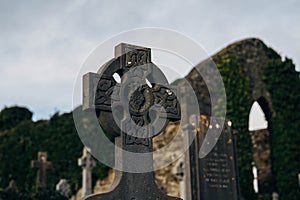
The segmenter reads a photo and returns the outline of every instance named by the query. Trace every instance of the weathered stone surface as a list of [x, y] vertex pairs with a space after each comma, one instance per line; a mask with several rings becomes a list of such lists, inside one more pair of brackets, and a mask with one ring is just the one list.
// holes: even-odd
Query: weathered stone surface
[[[238, 178], [237, 174], [238, 174], [236, 159], [235, 139], [230, 127], [225, 123], [224, 127], [220, 136], [217, 143], [210, 153], [206, 157], [199, 159], [200, 189], [200, 199], [206, 200], [215, 199], [213, 200], [229, 199], [236, 200], [240, 199], [239, 194]], [[205, 126], [202, 126], [198, 137], [200, 137], [199, 146], [203, 145], [208, 142], [204, 138], [205, 132], [206, 134]], [[210, 123], [209, 128], [218, 130], [218, 123]]]
[[260, 129], [262, 130], [250, 131], [250, 133], [252, 142], [253, 158], [258, 171], [258, 187], [259, 193], [264, 194], [272, 194], [274, 186], [274, 177], [272, 176], [271, 165], [271, 159], [270, 157], [271, 153], [269, 137], [270, 134], [268, 129]]
[[[181, 119], [180, 108], [175, 88], [168, 87], [168, 83], [165, 77], [159, 69], [151, 62], [150, 49], [126, 44], [121, 44], [116, 47], [116, 57], [107, 63], [104, 67], [100, 69], [98, 76], [91, 76], [91, 73], [84, 76], [84, 83], [95, 83], [91, 78], [98, 78], [97, 84], [88, 84], [89, 89], [84, 88], [84, 100], [86, 100], [84, 109], [96, 109], [97, 116], [101, 127], [109, 134], [115, 137], [116, 150], [115, 155], [116, 167], [117, 169], [114, 181], [110, 189], [101, 194], [92, 195], [82, 198], [88, 200], [93, 200], [110, 199], [114, 200], [123, 199], [146, 199], [153, 200], [162, 199], [169, 200], [178, 198], [168, 196], [159, 189], [155, 183], [153, 168], [153, 138], [161, 133], [169, 122]], [[123, 115], [120, 119], [114, 118], [112, 111], [116, 110]], [[117, 83], [112, 76], [117, 73], [121, 78], [121, 84]], [[127, 152], [135, 153], [135, 156], [142, 153], [143, 157], [138, 159]], [[146, 80], [150, 82], [151, 86], [146, 84]], [[89, 101], [94, 98], [94, 104]], [[141, 171], [146, 169], [146, 173]], [[133, 169], [138, 171], [131, 172]]]
[[[242, 71], [245, 77], [249, 77], [249, 88], [248, 92], [252, 95], [253, 101], [260, 101], [261, 96], [262, 97], [266, 98], [266, 102], [258, 102], [261, 104], [266, 104], [265, 106], [261, 106], [266, 115], [268, 121], [269, 113], [272, 110], [272, 103], [269, 91], [266, 88], [266, 86], [262, 79], [264, 74], [264, 70], [270, 60], [268, 56], [266, 51], [267, 47], [261, 40], [255, 38], [251, 38], [234, 43], [228, 46], [216, 54], [211, 57], [214, 62], [218, 62], [221, 55], [227, 54], [236, 56], [239, 66], [242, 66]], [[212, 63], [210, 59], [202, 62], [197, 65], [186, 77], [189, 81], [194, 89], [199, 102], [201, 114], [211, 116], [210, 103], [210, 97], [206, 84], [203, 79], [199, 73], [195, 68], [199, 70], [205, 65], [211, 65]]]
[[37, 169], [36, 187], [39, 187], [46, 188], [46, 171], [51, 168], [52, 168], [52, 163], [47, 161], [47, 153], [45, 152], [38, 152], [38, 160], [34, 161], [31, 161], [31, 167]]
[[95, 161], [91, 155], [89, 151], [85, 146], [83, 149], [83, 153], [82, 157], [78, 159], [78, 164], [81, 168], [82, 166], [82, 197], [92, 194], [92, 169], [96, 166], [96, 162]]
[[[175, 166], [177, 162], [178, 161], [176, 161], [171, 164], [161, 169], [155, 171], [155, 176], [157, 184], [159, 185], [162, 190], [166, 191], [167, 194], [171, 196], [180, 197], [180, 191], [179, 180], [172, 172], [172, 171]], [[171, 123], [167, 126], [165, 131], [160, 135], [154, 138], [154, 140], [153, 147], [154, 151], [167, 145], [173, 139], [177, 132], [179, 127], [179, 122], [175, 122]], [[154, 165], [158, 165], [162, 164], [159, 162], [166, 162], [166, 159], [163, 159], [162, 156], [172, 159], [173, 158], [181, 152], [182, 146], [182, 137], [177, 137], [176, 141], [172, 141], [172, 142], [177, 145], [173, 145], [171, 149], [167, 153], [167, 154], [162, 155], [158, 155], [154, 154]]]
[[67, 180], [65, 179], [59, 179], [61, 180], [57, 183], [56, 187], [56, 191], [57, 191], [64, 196], [68, 197], [71, 191], [70, 189], [70, 185], [69, 185]]

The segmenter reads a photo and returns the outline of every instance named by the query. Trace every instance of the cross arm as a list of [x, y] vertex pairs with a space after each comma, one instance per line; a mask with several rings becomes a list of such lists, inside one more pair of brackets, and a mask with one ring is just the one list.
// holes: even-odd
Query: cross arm
[[40, 161], [36, 161], [32, 160], [31, 163], [31, 168], [40, 168], [41, 164]]

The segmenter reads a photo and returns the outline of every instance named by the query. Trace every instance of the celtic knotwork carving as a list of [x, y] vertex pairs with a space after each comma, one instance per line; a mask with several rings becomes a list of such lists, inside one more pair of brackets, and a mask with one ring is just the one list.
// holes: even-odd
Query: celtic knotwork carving
[[153, 102], [150, 88], [146, 85], [143, 85], [137, 88], [132, 94], [130, 98], [129, 104], [130, 106], [130, 114], [133, 116], [145, 115], [143, 114], [151, 107]]
[[[147, 144], [135, 138], [152, 138], [160, 133], [170, 120], [176, 120], [180, 119], [180, 110], [177, 97], [172, 91], [165, 76], [160, 69], [151, 62], [150, 49], [146, 48], [139, 48], [129, 45], [124, 46], [116, 52], [119, 56], [109, 61], [95, 74], [90, 73], [85, 76], [84, 81], [91, 89], [84, 91], [86, 101], [85, 108], [91, 109], [95, 109], [100, 125], [106, 132], [110, 132], [117, 136], [122, 132], [126, 133], [134, 137], [129, 139], [129, 143]], [[124, 128], [121, 124], [125, 120], [132, 126]], [[115, 77], [116, 73], [120, 77], [119, 82]], [[147, 131], [151, 126], [152, 132]], [[145, 130], [140, 127], [149, 127]]]
[[106, 109], [110, 110], [111, 100], [111, 96], [113, 92], [114, 88], [114, 87], [116, 84], [116, 82], [112, 79], [105, 78], [101, 78], [98, 83], [96, 90], [95, 99], [95, 108]]
[[149, 131], [150, 131], [148, 127], [144, 126], [146, 123], [144, 117], [145, 116], [138, 116], [140, 117], [133, 116], [132, 119], [136, 124], [137, 126], [134, 125], [129, 123], [124, 124], [124, 131], [126, 135], [125, 143], [129, 145], [135, 144], [148, 146], [150, 144], [149, 139]]
[[141, 126], [145, 126], [143, 125], [147, 124], [147, 122], [145, 118], [145, 116], [133, 116], [135, 115], [131, 116], [131, 118], [135, 123], [136, 125]]
[[131, 67], [140, 65], [140, 66], [144, 65], [149, 62], [149, 55], [148, 51], [147, 51], [140, 49], [136, 49], [132, 50], [127, 53], [126, 54], [126, 66], [127, 68], [131, 68]]
[[156, 84], [155, 85], [152, 90], [152, 93], [154, 97], [154, 104], [158, 104], [162, 106], [167, 114], [168, 117], [177, 119], [180, 114], [180, 105], [179, 105], [177, 97], [174, 92], [170, 88]]
[[125, 141], [127, 145], [131, 145], [135, 144], [140, 145], [149, 146], [150, 142], [148, 141], [151, 139], [147, 138], [142, 138], [134, 137], [130, 135], [126, 135], [126, 141]]

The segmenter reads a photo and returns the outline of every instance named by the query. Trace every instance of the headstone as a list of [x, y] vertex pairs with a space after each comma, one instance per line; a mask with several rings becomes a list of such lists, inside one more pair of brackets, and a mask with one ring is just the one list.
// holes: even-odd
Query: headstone
[[277, 192], [273, 192], [272, 195], [272, 200], [279, 200], [279, 194]]
[[69, 185], [67, 180], [65, 179], [60, 179], [60, 180], [56, 185], [56, 191], [57, 191], [62, 195], [66, 197], [69, 197], [71, 189], [70, 191], [70, 185]]
[[298, 173], [298, 187], [300, 187], [300, 173]]
[[82, 197], [92, 194], [92, 169], [96, 166], [96, 162], [95, 161], [91, 155], [87, 147], [84, 147], [83, 150], [83, 155], [82, 157], [78, 159], [78, 164], [81, 168], [82, 166]]
[[6, 191], [11, 192], [17, 192], [18, 190], [17, 185], [15, 181], [16, 180], [11, 180], [9, 183], [8, 187], [4, 190]]
[[219, 139], [218, 137], [212, 138], [218, 141], [212, 149], [205, 157], [200, 159], [199, 155], [201, 154], [200, 147], [204, 149], [209, 147], [211, 145], [209, 140], [205, 139], [206, 134], [208, 129], [211, 129], [211, 134], [215, 135], [219, 131], [221, 126], [220, 124], [222, 120], [215, 119], [211, 121], [208, 116], [200, 115], [202, 116], [196, 117], [197, 125], [193, 124], [189, 124], [187, 130], [193, 138], [194, 140], [189, 151], [189, 157], [190, 169], [188, 170], [190, 181], [188, 185], [190, 187], [188, 191], [191, 192], [188, 199], [197, 200], [212, 200], [210, 199], [219, 200], [227, 199], [234, 200], [240, 200], [238, 181], [235, 146], [235, 137], [231, 129], [231, 122], [226, 120]]
[[52, 168], [52, 163], [47, 161], [47, 153], [45, 152], [38, 152], [38, 160], [35, 161], [31, 161], [31, 168], [33, 168], [37, 169], [36, 187], [38, 188], [39, 187], [46, 188], [46, 171], [51, 168]]
[[[152, 200], [162, 199], [167, 200], [180, 199], [174, 197], [166, 196], [157, 186], [154, 179], [153, 164], [153, 156], [152, 139], [161, 132], [170, 121], [179, 120], [181, 116], [180, 109], [175, 90], [168, 86], [168, 82], [162, 73], [151, 61], [151, 50], [148, 48], [140, 47], [127, 44], [119, 44], [115, 50], [115, 58], [104, 66], [98, 74], [89, 73], [84, 76], [84, 98], [83, 109], [95, 109], [101, 126], [107, 133], [113, 135], [115, 139], [116, 148], [115, 153], [116, 171], [115, 180], [111, 189], [104, 193], [88, 196], [84, 200], [117, 200], [121, 199], [136, 200], [145, 199]], [[120, 120], [114, 119], [112, 111], [117, 107], [123, 115]], [[138, 160], [133, 156], [129, 156], [128, 152], [135, 153], [143, 153], [142, 160]], [[117, 72], [121, 78], [121, 84], [117, 83], [112, 76]], [[146, 172], [138, 172], [144, 168], [150, 169]], [[135, 169], [137, 172], [130, 172]]]

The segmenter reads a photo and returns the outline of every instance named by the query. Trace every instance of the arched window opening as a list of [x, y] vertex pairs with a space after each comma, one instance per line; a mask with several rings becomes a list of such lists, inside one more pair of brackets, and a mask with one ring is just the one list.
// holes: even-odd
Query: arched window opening
[[253, 131], [262, 129], [266, 129], [268, 126], [268, 122], [267, 122], [265, 114], [259, 104], [255, 101], [252, 106], [251, 111], [250, 109], [249, 120], [249, 131]]
[[250, 133], [252, 145], [252, 151], [253, 159], [252, 163], [253, 181], [253, 188], [255, 192], [261, 195], [266, 194], [271, 194], [274, 190], [272, 179], [273, 175], [271, 169], [270, 144], [269, 139], [270, 133], [268, 129], [268, 121], [270, 118], [270, 113], [267, 100], [262, 97], [255, 101], [252, 106], [249, 115], [249, 126], [248, 128]]

